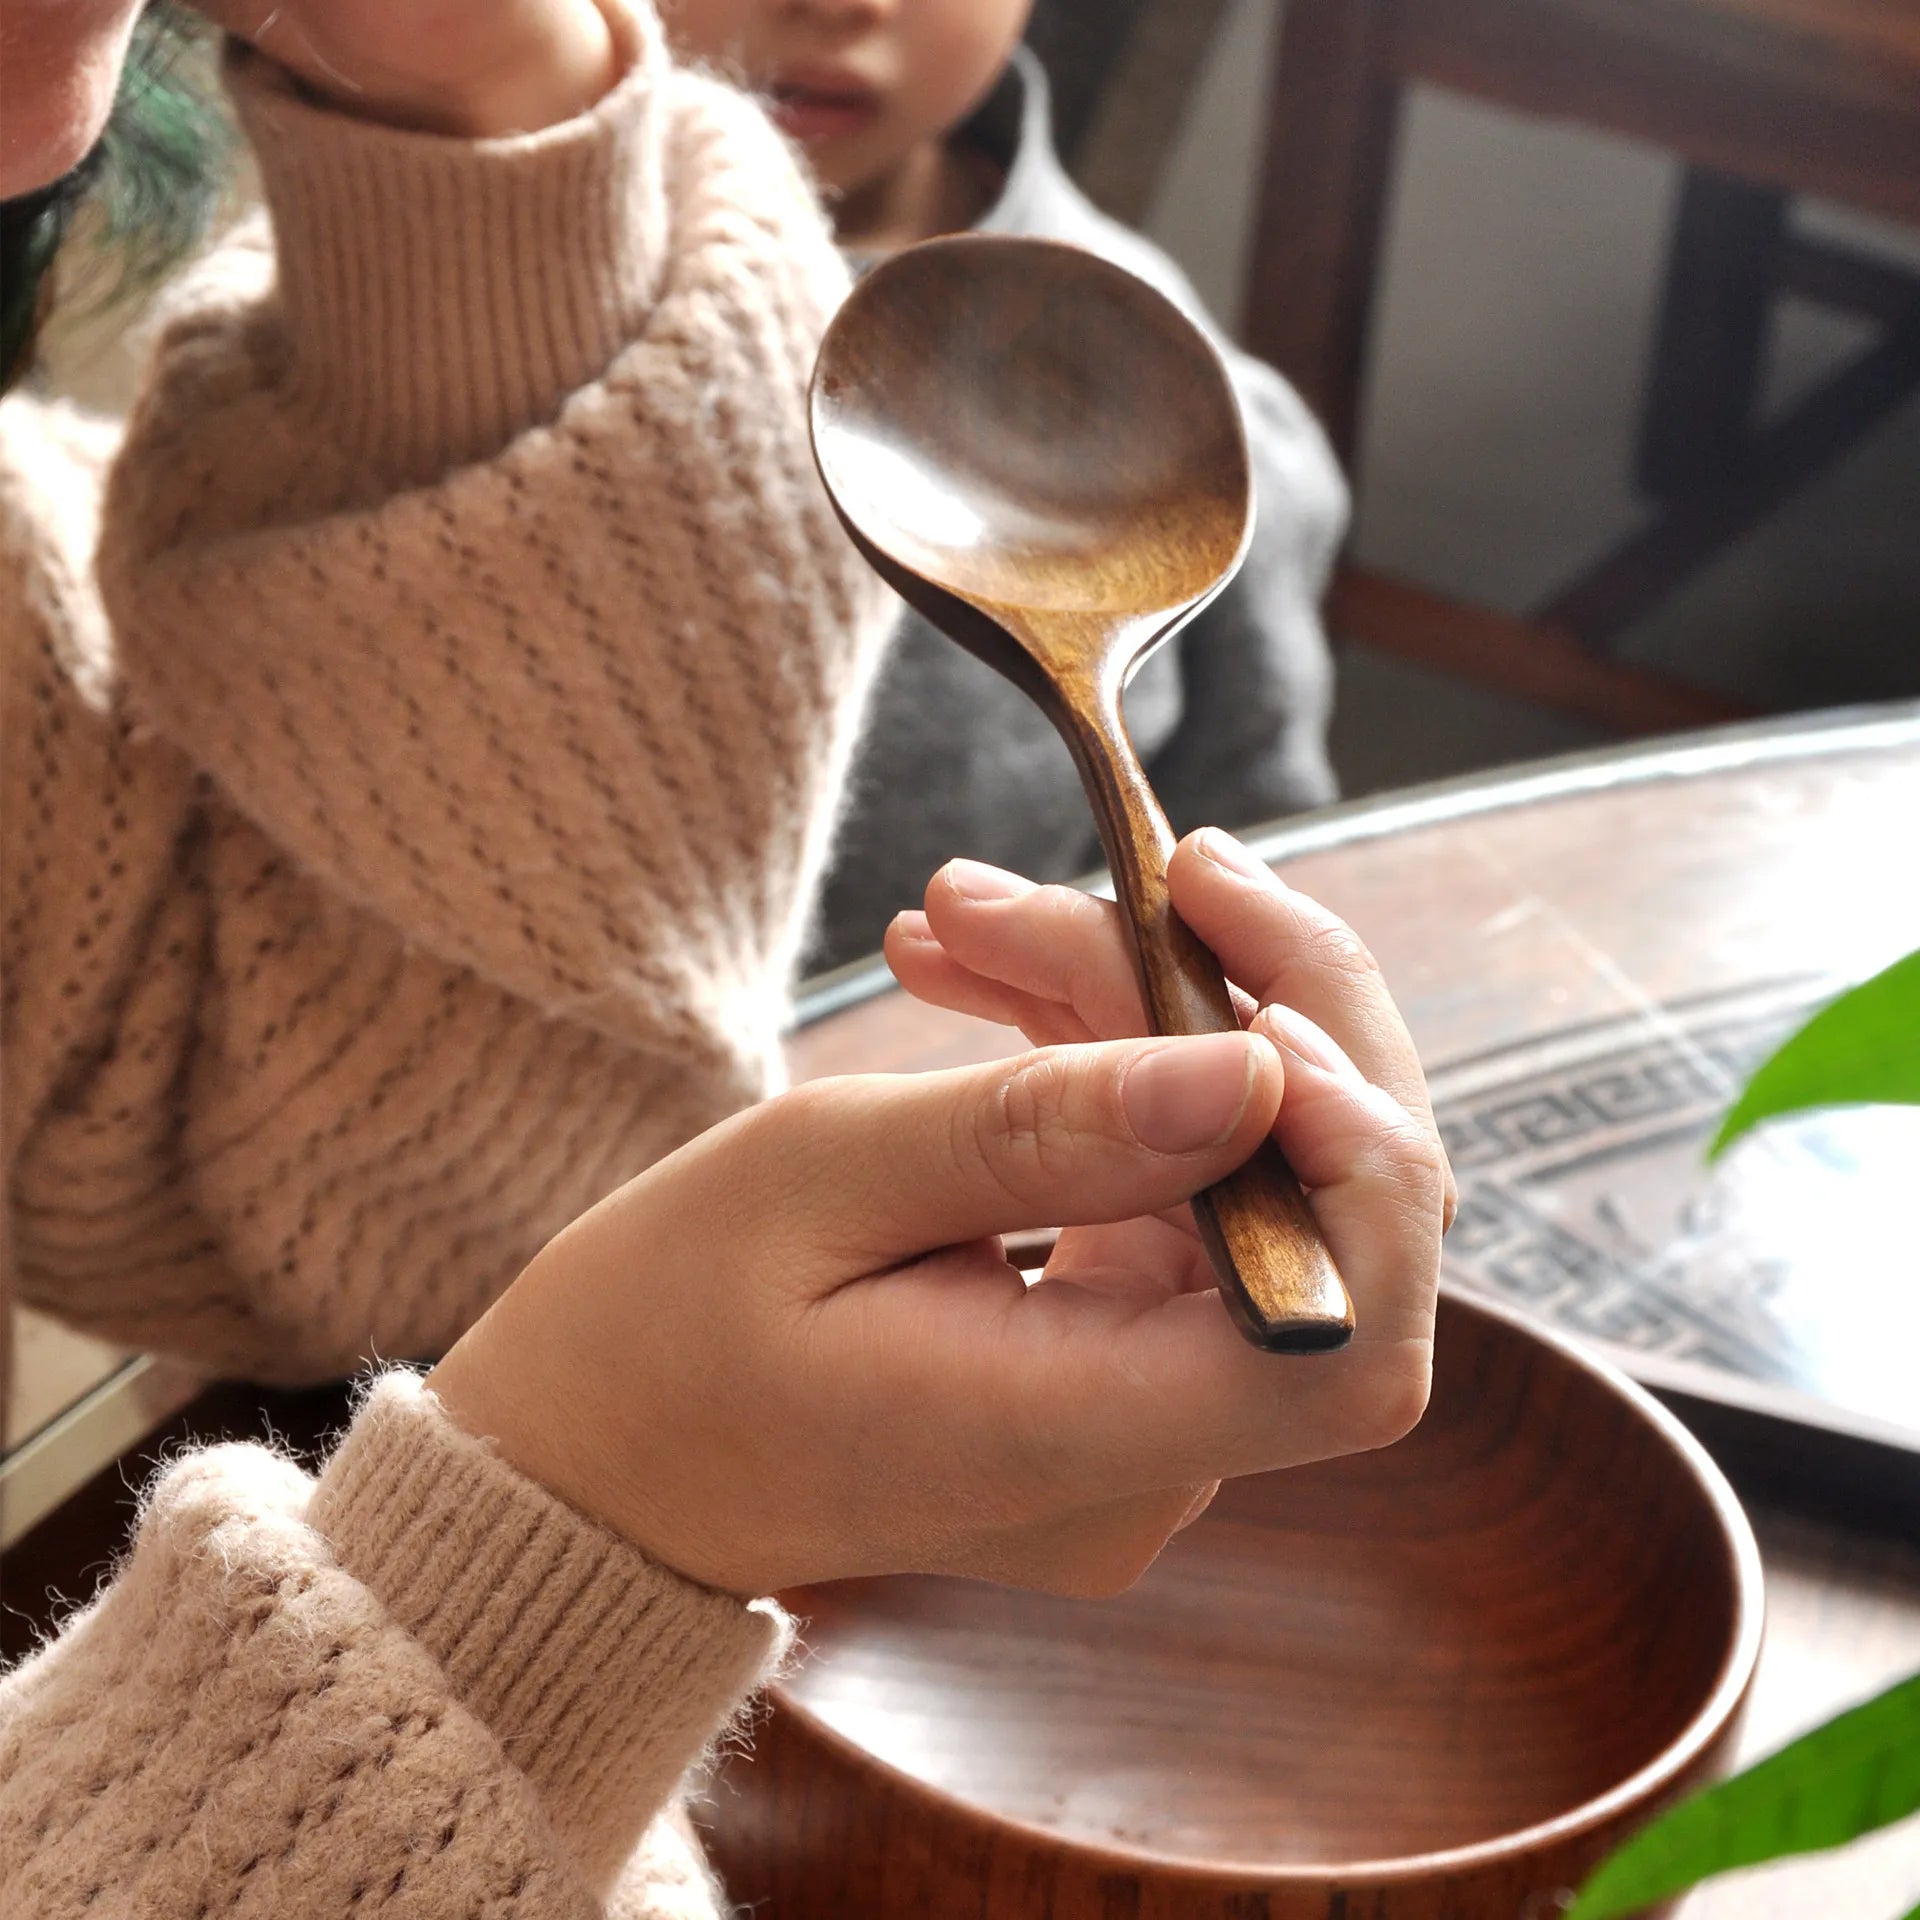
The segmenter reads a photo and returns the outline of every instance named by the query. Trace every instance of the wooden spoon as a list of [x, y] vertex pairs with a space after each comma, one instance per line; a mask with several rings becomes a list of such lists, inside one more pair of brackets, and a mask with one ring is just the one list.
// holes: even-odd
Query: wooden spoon
[[[1230, 580], [1245, 552], [1253, 521], [1249, 462], [1239, 411], [1217, 352], [1168, 300], [1128, 273], [1074, 247], [1029, 239], [971, 236], [936, 240], [892, 256], [865, 276], [825, 334], [811, 388], [815, 458], [843, 524], [878, 572], [924, 617], [1026, 691], [1051, 718], [1075, 758], [1099, 825], [1155, 1032], [1188, 1036], [1238, 1026], [1218, 963], [1171, 910], [1165, 868], [1175, 842], [1126, 732], [1121, 694], [1140, 662]], [[1242, 1169], [1194, 1200], [1194, 1214], [1230, 1309], [1255, 1346], [1292, 1354], [1336, 1349], [1352, 1336], [1352, 1307], [1292, 1171], [1269, 1141]]]

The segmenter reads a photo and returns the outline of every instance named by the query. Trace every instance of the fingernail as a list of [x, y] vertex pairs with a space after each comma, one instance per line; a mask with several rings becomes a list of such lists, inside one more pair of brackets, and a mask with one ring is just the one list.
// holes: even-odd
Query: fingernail
[[1303, 1015], [1290, 1011], [1283, 1016], [1274, 1006], [1261, 1009], [1252, 1022], [1252, 1028], [1277, 1047], [1289, 1065], [1297, 1063], [1342, 1076], [1358, 1076], [1358, 1070], [1349, 1056], [1321, 1029]]
[[1207, 858], [1241, 878], [1254, 880], [1270, 885], [1275, 883], [1275, 877], [1269, 867], [1236, 839], [1218, 828], [1206, 828], [1197, 837], [1198, 850]]
[[1247, 1107], [1255, 1079], [1255, 1049], [1244, 1034], [1217, 1034], [1169, 1042], [1136, 1058], [1122, 1085], [1122, 1107], [1129, 1125], [1141, 1144], [1156, 1152], [1172, 1154], [1195, 1152], [1219, 1145], [1233, 1133]]
[[923, 911], [908, 909], [897, 913], [890, 925], [889, 934], [896, 941], [917, 944], [938, 945]]
[[1017, 898], [1035, 890], [1033, 883], [999, 868], [966, 859], [957, 858], [947, 863], [943, 873], [948, 887], [964, 901], [983, 903]]
[[1198, 1490], [1173, 1530], [1176, 1533], [1183, 1531], [1203, 1517], [1219, 1491], [1220, 1482], [1214, 1482]]

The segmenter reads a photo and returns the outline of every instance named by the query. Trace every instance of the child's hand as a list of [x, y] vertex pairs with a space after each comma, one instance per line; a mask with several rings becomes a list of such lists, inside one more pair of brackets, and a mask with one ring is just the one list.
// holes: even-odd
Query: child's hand
[[593, 106], [618, 77], [633, 30], [629, 0], [391, 0], [196, 0], [203, 12], [346, 112], [417, 130], [471, 137], [538, 130]]
[[[746, 1594], [839, 1575], [913, 1570], [969, 1574], [1065, 1592], [1105, 1594], [1130, 1584], [1221, 1478], [1386, 1444], [1410, 1428], [1424, 1405], [1446, 1172], [1432, 1124], [1365, 1079], [1317, 1028], [1283, 1017], [1280, 1049], [1260, 1036], [1074, 1044], [954, 1073], [821, 1081], [724, 1124], [621, 1191], [555, 1241], [433, 1375], [449, 1413], [554, 1492], [692, 1577]], [[1257, 1353], [1234, 1332], [1194, 1243], [1170, 1211], [1243, 1160], [1269, 1125], [1306, 1182], [1357, 1308], [1356, 1341], [1341, 1354], [1287, 1360]], [[939, 949], [895, 962], [929, 998], [1020, 994], [1019, 1015], [1116, 1029], [1128, 1023], [1114, 926], [1058, 889], [1009, 903], [934, 908]], [[1417, 1099], [1418, 1068], [1383, 989], [1345, 970], [1345, 947], [1329, 941], [1283, 951], [1300, 909], [1255, 887], [1237, 920], [1223, 874], [1208, 923], [1189, 884], [1182, 903], [1236, 974], [1264, 985], [1277, 976], [1354, 1055]], [[1074, 1226], [1041, 1284], [1026, 1290], [991, 1235], [1050, 1223]], [[1057, 943], [1049, 976], [1031, 958], [1035, 938]]]

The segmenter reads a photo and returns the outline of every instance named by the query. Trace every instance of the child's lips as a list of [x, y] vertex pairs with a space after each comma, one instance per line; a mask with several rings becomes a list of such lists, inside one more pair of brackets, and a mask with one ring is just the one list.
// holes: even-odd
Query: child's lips
[[869, 126], [879, 114], [881, 101], [877, 91], [857, 79], [835, 75], [799, 75], [776, 79], [769, 90], [769, 113], [777, 125], [803, 145], [844, 138]]

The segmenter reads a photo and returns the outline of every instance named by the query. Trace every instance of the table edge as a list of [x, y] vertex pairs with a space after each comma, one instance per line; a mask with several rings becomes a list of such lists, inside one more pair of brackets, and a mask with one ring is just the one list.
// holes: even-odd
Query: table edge
[[[1369, 796], [1244, 830], [1240, 838], [1272, 865], [1404, 832], [1431, 828], [1510, 809], [1630, 787], [1900, 747], [1920, 748], [1920, 700], [1798, 714], [1673, 736], [1652, 746], [1640, 740], [1518, 764], [1494, 774], [1475, 773]], [[880, 996], [895, 984], [883, 958], [873, 954], [802, 981], [789, 1030], [798, 1031]], [[1089, 891], [1111, 897], [1111, 883], [1101, 870], [1078, 882]]]

